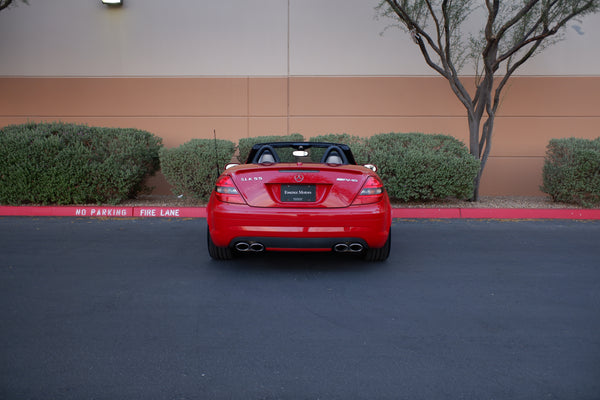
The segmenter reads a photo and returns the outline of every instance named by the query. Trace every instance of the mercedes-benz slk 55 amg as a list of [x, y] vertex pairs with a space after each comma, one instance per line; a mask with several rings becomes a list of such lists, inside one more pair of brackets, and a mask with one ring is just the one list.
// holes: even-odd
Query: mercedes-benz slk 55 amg
[[238, 254], [268, 251], [297, 251], [355, 253], [371, 261], [382, 261], [387, 259], [390, 251], [391, 231], [391, 206], [384, 186], [373, 165], [357, 165], [349, 147], [345, 144], [313, 142], [274, 142], [254, 145], [250, 152], [246, 163], [228, 167], [218, 178], [207, 207], [208, 237], [208, 248], [210, 256], [215, 259], [229, 259]]

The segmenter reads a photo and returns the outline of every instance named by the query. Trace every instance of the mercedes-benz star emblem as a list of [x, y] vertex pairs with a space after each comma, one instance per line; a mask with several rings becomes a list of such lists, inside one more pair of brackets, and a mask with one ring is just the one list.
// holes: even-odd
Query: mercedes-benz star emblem
[[297, 174], [296, 176], [295, 174], [294, 180], [299, 183], [303, 181], [304, 177], [302, 174]]

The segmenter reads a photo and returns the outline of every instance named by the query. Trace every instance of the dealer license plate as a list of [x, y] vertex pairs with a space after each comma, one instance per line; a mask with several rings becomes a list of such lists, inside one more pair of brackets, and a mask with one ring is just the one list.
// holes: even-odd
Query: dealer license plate
[[316, 185], [281, 185], [281, 202], [316, 202]]

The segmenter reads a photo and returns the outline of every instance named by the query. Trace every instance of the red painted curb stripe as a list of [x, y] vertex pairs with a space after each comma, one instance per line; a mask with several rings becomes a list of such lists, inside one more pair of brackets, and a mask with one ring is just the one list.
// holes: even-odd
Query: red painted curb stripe
[[136, 217], [159, 217], [174, 218], [178, 217], [193, 218], [206, 218], [206, 207], [182, 207], [178, 208], [170, 207], [134, 207], [133, 214]]
[[461, 210], [461, 218], [486, 219], [600, 219], [600, 209], [486, 209], [466, 208]]
[[79, 217], [172, 217], [206, 218], [206, 207], [183, 207], [179, 208], [169, 207], [112, 207], [100, 206], [96, 207], [92, 206], [79, 207], [75, 206], [0, 206], [0, 216], [56, 216]]
[[436, 209], [424, 208], [392, 208], [392, 218], [457, 218], [461, 218], [460, 213], [460, 209], [456, 208], [440, 208]]
[[[425, 219], [522, 219], [567, 219], [600, 220], [600, 209], [490, 209], [468, 208], [392, 208], [392, 218], [408, 219], [412, 218]], [[0, 206], [0, 216], [54, 216], [77, 217], [123, 217], [206, 218], [206, 207], [125, 207], [87, 206], [83, 207], [71, 206]]]
[[5, 216], [54, 216], [99, 217], [133, 217], [133, 207], [113, 207], [97, 206], [99, 207], [89, 206], [80, 207], [74, 206], [0, 206], [0, 215]]

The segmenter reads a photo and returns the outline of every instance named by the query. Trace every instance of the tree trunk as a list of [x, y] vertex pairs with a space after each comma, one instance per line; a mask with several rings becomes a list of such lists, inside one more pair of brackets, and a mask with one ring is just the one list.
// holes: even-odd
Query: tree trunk
[[[475, 116], [471, 110], [468, 110], [469, 141], [470, 154], [477, 159], [480, 160], [479, 143], [479, 136], [480, 126], [481, 120]], [[480, 182], [483, 171], [483, 165], [481, 165], [477, 175], [474, 181], [474, 188], [473, 195], [471, 201], [475, 202], [479, 201], [479, 190]]]

